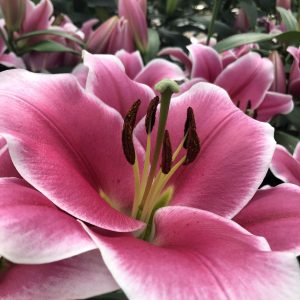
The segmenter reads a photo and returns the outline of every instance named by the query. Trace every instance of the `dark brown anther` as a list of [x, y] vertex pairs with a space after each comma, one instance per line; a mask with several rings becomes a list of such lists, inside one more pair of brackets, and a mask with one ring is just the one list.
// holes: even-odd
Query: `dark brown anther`
[[129, 123], [126, 123], [124, 122], [122, 133], [122, 141], [123, 151], [128, 162], [132, 165], [135, 163], [135, 151], [133, 141], [132, 132], [133, 134], [133, 129]]
[[146, 133], [149, 134], [151, 133], [155, 123], [155, 119], [157, 107], [159, 103], [159, 97], [157, 96], [151, 100], [148, 107], [146, 116], [145, 121], [145, 123]]
[[200, 141], [196, 131], [196, 129], [190, 128], [188, 133], [187, 136], [186, 142], [187, 146], [186, 161], [185, 159], [184, 165], [187, 165], [193, 162], [196, 158], [200, 151]]
[[131, 107], [128, 112], [125, 116], [124, 121], [124, 123], [130, 124], [130, 125], [132, 128], [133, 129], [135, 125], [137, 113], [140, 105], [141, 104], [141, 100], [136, 100]]
[[135, 126], [136, 118], [139, 106], [140, 106], [141, 102], [142, 101], [139, 100], [135, 101], [126, 115], [124, 119], [124, 121], [122, 133], [122, 141], [123, 151], [128, 162], [133, 165], [135, 162], [135, 151], [133, 141], [133, 137], [132, 137], [134, 126]]
[[161, 167], [162, 171], [164, 174], [168, 174], [170, 172], [172, 164], [172, 148], [168, 131], [169, 130], [165, 130], [162, 148], [162, 154]]
[[[193, 128], [192, 129], [196, 130], [196, 124], [194, 116], [193, 110], [190, 106], [187, 110], [187, 116], [184, 128], [184, 136], [187, 136], [189, 130], [189, 129]], [[187, 137], [186, 138], [183, 145], [184, 148], [187, 149]]]

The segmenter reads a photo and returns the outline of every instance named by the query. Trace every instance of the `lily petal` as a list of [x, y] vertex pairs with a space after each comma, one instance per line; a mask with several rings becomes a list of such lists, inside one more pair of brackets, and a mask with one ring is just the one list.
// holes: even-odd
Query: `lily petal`
[[141, 71], [143, 67], [143, 63], [142, 58], [139, 51], [136, 51], [132, 53], [130, 53], [122, 49], [122, 50], [117, 51], [115, 55], [120, 59], [125, 68], [125, 71], [129, 78], [134, 79], [135, 76]]
[[300, 164], [300, 142], [298, 142], [295, 148], [293, 155], [293, 156]]
[[193, 78], [197, 77], [201, 77], [205, 79], [209, 82], [213, 82], [222, 71], [222, 63], [219, 54], [211, 47], [200, 44], [193, 44], [187, 47], [190, 52], [191, 59], [192, 63], [192, 67], [191, 76]]
[[11, 160], [10, 153], [9, 155], [7, 144], [4, 138], [0, 137], [0, 177], [20, 177], [19, 173], [18, 173], [13, 164]]
[[287, 183], [279, 185], [274, 188], [270, 188], [258, 191], [250, 202], [234, 219], [234, 220], [253, 234], [265, 237], [270, 245], [271, 249], [277, 251], [287, 251], [295, 253], [295, 255], [300, 255], [300, 238], [299, 234], [300, 220], [300, 187]]
[[173, 60], [176, 60], [182, 63], [185, 67], [186, 72], [189, 74], [190, 74], [192, 67], [192, 62], [188, 55], [180, 48], [178, 47], [168, 47], [163, 49], [156, 55], [162, 56], [166, 55], [170, 56]]
[[180, 80], [182, 80], [186, 77], [180, 67], [175, 64], [170, 62], [163, 59], [154, 59], [149, 63], [136, 75], [135, 80], [136, 81], [142, 83], [143, 83], [149, 86], [153, 89], [156, 84], [157, 83], [163, 79]]
[[292, 96], [287, 94], [283, 94], [274, 92], [267, 92], [260, 106], [258, 107], [257, 112], [258, 113], [257, 118], [258, 120], [266, 122], [270, 120], [275, 116], [279, 114], [287, 114], [292, 111], [294, 106]]
[[26, 8], [25, 17], [22, 23], [22, 30], [24, 33], [33, 31], [38, 30], [47, 29], [50, 25], [50, 17], [53, 13], [53, 6], [50, 0], [42, 0], [36, 5], [31, 1], [26, 1]]
[[96, 248], [96, 246], [83, 230], [78, 221], [57, 208], [46, 198], [41, 194], [33, 189], [25, 186], [22, 180], [18, 181], [10, 179], [0, 178], [0, 225], [1, 229], [0, 236], [0, 254], [10, 261], [16, 263], [27, 263], [34, 264], [47, 263], [67, 258]]
[[271, 164], [270, 168], [273, 174], [280, 179], [285, 182], [293, 183], [297, 185], [300, 185], [300, 162], [293, 158], [293, 157], [283, 146], [277, 145]]
[[[187, 107], [193, 107], [201, 149], [196, 160], [191, 165], [181, 167], [176, 173], [172, 183], [175, 189], [171, 204], [189, 206], [204, 209], [218, 214], [222, 216], [231, 217], [237, 213], [251, 199], [261, 183], [266, 173], [274, 151], [275, 143], [273, 136], [273, 128], [268, 124], [251, 119], [235, 107], [225, 91], [217, 86], [207, 83], [197, 83], [183, 94], [172, 99], [167, 124], [172, 144], [176, 148], [183, 139]], [[138, 139], [145, 145], [146, 141], [144, 125], [141, 121], [136, 128]], [[152, 134], [154, 139], [157, 128], [156, 123]]]
[[248, 53], [237, 60], [225, 68], [221, 74], [216, 79], [215, 84], [224, 88], [228, 93], [234, 103], [240, 102], [240, 108], [245, 111], [249, 99], [251, 102], [251, 108], [254, 109], [260, 105], [264, 98], [265, 94], [274, 80], [273, 64], [267, 58], [261, 58], [259, 54], [255, 53]]
[[[133, 178], [127, 175], [133, 173], [122, 152], [121, 137], [123, 121], [119, 113], [91, 95], [86, 94], [77, 81], [74, 76], [66, 74], [57, 75], [37, 74], [21, 70], [10, 70], [0, 74], [1, 79], [0, 102], [0, 133], [7, 141], [13, 163], [23, 178], [59, 207], [75, 217], [97, 226], [110, 230], [125, 231], [138, 229], [142, 224], [135, 220], [120, 213], [105, 202], [99, 195], [99, 189], [103, 190], [112, 201], [121, 210], [131, 209], [134, 187]], [[143, 157], [144, 150], [136, 144], [137, 157]]]
[[[146, 294], [148, 300], [161, 299], [198, 299], [209, 300], [216, 299], [221, 300], [230, 299], [265, 300], [266, 298], [283, 300], [296, 298], [300, 294], [299, 279], [300, 273], [297, 261], [294, 255], [270, 252], [268, 244], [261, 238], [252, 235], [232, 221], [225, 219], [204, 211], [182, 207], [168, 207], [158, 211], [155, 216], [155, 223], [156, 233], [152, 244], [130, 237], [118, 237], [114, 238], [104, 237], [87, 229], [89, 233], [98, 245], [105, 263], [120, 286], [131, 300], [143, 299]], [[251, 289], [248, 288], [251, 281]]]
[[89, 71], [86, 86], [87, 90], [93, 93], [104, 102], [115, 109], [124, 117], [127, 113], [133, 102], [139, 99], [141, 100], [141, 105], [137, 117], [137, 121], [145, 115], [149, 102], [155, 95], [151, 88], [145, 85], [132, 80], [126, 75], [123, 65], [119, 59], [111, 55], [92, 55], [85, 51], [84, 52], [83, 56], [84, 60], [84, 64], [89, 68]]
[[16, 299], [20, 300], [36, 299], [53, 300], [78, 299], [83, 299], [98, 295], [103, 293], [107, 293], [119, 289], [117, 285], [104, 264], [98, 251], [90, 251], [90, 252], [60, 261], [48, 264], [32, 265], [13, 265], [9, 267], [5, 274], [1, 274], [1, 300], [8, 300]]
[[14, 53], [11, 53], [7, 54], [1, 54], [0, 57], [0, 64], [5, 65], [3, 66], [9, 67], [20, 68], [25, 69], [25, 65], [23, 61], [20, 57], [17, 57]]

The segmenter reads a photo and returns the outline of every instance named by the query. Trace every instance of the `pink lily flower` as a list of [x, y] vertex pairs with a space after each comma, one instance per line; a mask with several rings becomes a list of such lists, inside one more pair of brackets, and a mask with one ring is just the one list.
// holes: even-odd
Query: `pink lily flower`
[[[252, 198], [266, 173], [275, 145], [272, 126], [247, 117], [234, 105], [224, 90], [208, 83], [199, 83], [181, 95], [170, 98], [177, 88], [174, 82], [157, 85], [163, 97], [154, 122], [157, 99], [152, 89], [129, 78], [119, 60], [112, 56], [100, 56], [84, 53], [84, 62], [89, 70], [84, 90], [73, 75], [65, 74], [58, 75], [36, 74], [21, 70], [12, 70], [0, 73], [0, 133], [5, 139], [14, 165], [24, 180], [0, 178], [0, 226], [0, 255], [14, 264], [28, 264], [33, 275], [43, 263], [60, 263], [74, 257], [82, 258], [98, 246], [102, 258], [97, 265], [104, 272], [103, 287], [115, 288], [115, 282], [132, 299], [182, 299], [188, 295], [191, 299], [264, 299], [268, 296], [279, 299], [293, 299], [300, 294], [299, 278], [300, 273], [297, 261], [293, 254], [272, 252], [265, 239], [254, 236], [231, 220]], [[20, 285], [13, 284], [14, 268], [7, 268], [2, 276], [1, 289], [10, 297], [26, 292], [31, 296], [39, 291], [31, 276], [23, 277]], [[163, 133], [162, 160], [156, 153]], [[61, 299], [73, 298], [63, 289], [59, 295]], [[149, 170], [150, 166], [154, 169], [145, 178], [143, 169]], [[153, 233], [150, 226], [152, 218], [155, 225]], [[173, 153], [171, 145], [180, 146]], [[237, 129], [243, 143], [236, 138]], [[131, 99], [141, 99], [133, 104]], [[30, 286], [37, 290], [25, 289]], [[148, 179], [153, 174], [153, 181]]]
[[273, 174], [277, 177], [283, 181], [295, 184], [300, 186], [300, 143], [298, 143], [292, 156], [282, 145], [277, 145], [272, 161], [270, 168]]
[[299, 97], [300, 83], [300, 68], [299, 64], [300, 58], [300, 49], [295, 47], [290, 46], [290, 47], [287, 48], [287, 52], [288, 52], [292, 55], [294, 59], [293, 63], [291, 67], [289, 81], [289, 92], [295, 96], [295, 97]]
[[[208, 81], [220, 86], [226, 90], [235, 104], [243, 111], [261, 121], [268, 121], [274, 116], [280, 113], [287, 114], [293, 109], [292, 96], [271, 91], [270, 88], [274, 80], [273, 64], [267, 58], [261, 58], [259, 54], [250, 52], [242, 56], [224, 67], [220, 56], [213, 48], [199, 44], [193, 44], [188, 47], [190, 58], [186, 54], [182, 62], [185, 63], [188, 58], [190, 62], [186, 65], [186, 70], [190, 70], [190, 81], [184, 83], [181, 89], [182, 92], [187, 90], [194, 84], [200, 81]], [[175, 57], [179, 59], [183, 56], [182, 52]], [[159, 54], [168, 54], [169, 50], [165, 50]], [[174, 49], [169, 55], [175, 56]]]

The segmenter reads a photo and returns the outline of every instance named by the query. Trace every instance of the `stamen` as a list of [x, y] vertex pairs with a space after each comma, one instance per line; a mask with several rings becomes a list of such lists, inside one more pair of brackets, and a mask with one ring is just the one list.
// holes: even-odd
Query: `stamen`
[[123, 151], [128, 162], [132, 165], [134, 165], [135, 161], [135, 152], [132, 135], [136, 120], [138, 109], [141, 103], [141, 100], [136, 100], [138, 101], [134, 102], [124, 119], [124, 121], [122, 133], [122, 141]]
[[159, 97], [157, 96], [151, 100], [147, 110], [146, 118], [145, 119], [145, 123], [146, 133], [149, 134], [151, 133], [155, 123], [155, 118], [157, 107], [159, 103]]
[[238, 109], [239, 107], [240, 109], [240, 100], [238, 100], [236, 105]]
[[133, 129], [135, 125], [137, 113], [140, 105], [141, 104], [141, 100], [137, 99], [139, 100], [135, 101], [129, 110], [124, 119], [124, 123], [129, 123], [132, 128]]
[[183, 165], [187, 165], [194, 161], [199, 153], [200, 151], [200, 142], [199, 138], [195, 129], [191, 128], [190, 128], [188, 133], [186, 141], [187, 141], [187, 152], [185, 161]]
[[172, 164], [172, 148], [169, 135], [168, 130], [165, 130], [164, 138], [163, 142], [162, 151], [162, 156], [161, 167], [162, 171], [164, 174], [168, 174], [171, 168]]
[[172, 94], [179, 92], [179, 87], [176, 82], [171, 80], [166, 79], [159, 82], [155, 87], [161, 94], [161, 101], [159, 122], [157, 132], [156, 141], [154, 149], [153, 158], [151, 162], [151, 166], [149, 174], [143, 195], [138, 207], [137, 218], [140, 219], [140, 213], [143, 209], [151, 187], [155, 174], [160, 153], [162, 145], [166, 124], [170, 103]]
[[[187, 112], [187, 116], [184, 128], [184, 136], [187, 136], [189, 129], [191, 128], [195, 130], [196, 130], [196, 124], [194, 116], [193, 109], [190, 107], [188, 107]], [[186, 150], [187, 148], [187, 139], [185, 139], [183, 146]]]
[[134, 165], [135, 161], [135, 151], [134, 147], [132, 133], [133, 135], [133, 130], [129, 123], [124, 123], [122, 134], [122, 141], [123, 151], [128, 162], [132, 165]]

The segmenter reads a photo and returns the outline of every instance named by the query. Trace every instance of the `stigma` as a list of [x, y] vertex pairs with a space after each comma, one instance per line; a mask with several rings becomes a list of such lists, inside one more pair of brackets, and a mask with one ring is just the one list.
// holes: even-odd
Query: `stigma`
[[[139, 163], [136, 156], [133, 139], [133, 132], [135, 125], [136, 117], [141, 101], [139, 100], [133, 103], [124, 119], [122, 138], [123, 151], [126, 159], [133, 166], [133, 170], [135, 182], [135, 195], [132, 210], [132, 217], [151, 225], [153, 216], [156, 210], [164, 206], [167, 206], [173, 195], [174, 189], [169, 183], [171, 178], [181, 166], [186, 166], [195, 161], [200, 151], [200, 141], [197, 132], [193, 109], [188, 106], [186, 119], [184, 127], [182, 140], [173, 152], [172, 144], [169, 132], [166, 127], [170, 103], [172, 94], [179, 91], [178, 85], [173, 81], [167, 80], [162, 80], [156, 87], [162, 97], [157, 96], [150, 101], [145, 119], [145, 133], [147, 136], [146, 150], [144, 163], [142, 168], [139, 167]], [[160, 103], [160, 111], [155, 142], [154, 147], [151, 147], [151, 136], [156, 120], [156, 110]], [[182, 149], [186, 149], [185, 154], [182, 154]], [[150, 149], [154, 149], [152, 154]]]

